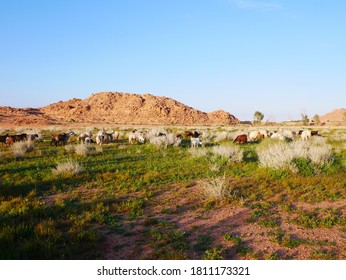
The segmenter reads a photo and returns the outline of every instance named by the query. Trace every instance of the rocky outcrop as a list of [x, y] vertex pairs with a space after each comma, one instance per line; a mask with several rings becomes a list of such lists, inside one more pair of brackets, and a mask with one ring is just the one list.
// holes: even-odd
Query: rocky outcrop
[[197, 124], [204, 125], [216, 124], [223, 125], [230, 125], [239, 123], [239, 120], [227, 112], [221, 111], [216, 111], [209, 114], [187, 106], [173, 99], [165, 97], [154, 96], [150, 94], [127, 94], [115, 92], [104, 92], [93, 94], [84, 100], [78, 99], [74, 99], [64, 102], [60, 102], [41, 108], [41, 111], [53, 118], [62, 121], [92, 121], [96, 122], [105, 121], [123, 124], [168, 124], [191, 125]]
[[327, 123], [328, 122], [341, 122], [345, 121], [346, 108], [340, 108], [340, 109], [336, 109], [331, 112], [328, 113], [322, 116], [320, 116], [320, 121], [323, 122]]

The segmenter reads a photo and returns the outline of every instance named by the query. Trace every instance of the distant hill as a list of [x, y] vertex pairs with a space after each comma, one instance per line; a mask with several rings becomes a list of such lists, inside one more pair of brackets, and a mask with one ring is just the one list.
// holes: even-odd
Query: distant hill
[[336, 109], [331, 112], [328, 113], [324, 115], [320, 116], [320, 121], [323, 122], [327, 123], [330, 122], [342, 122], [344, 121], [344, 117], [346, 112], [346, 109], [344, 108], [339, 108], [341, 109]]
[[40, 108], [35, 109], [31, 108], [19, 109], [8, 107], [0, 107], [0, 123], [11, 123], [19, 125], [36, 124], [54, 124], [70, 122], [89, 122], [93, 123], [102, 122], [111, 122], [119, 124], [149, 124], [182, 125], [231, 125], [238, 124], [239, 120], [231, 114], [221, 110], [215, 111], [210, 113], [206, 113], [187, 106], [171, 98], [155, 96], [150, 94], [133, 94], [114, 92], [103, 92], [93, 94], [84, 100], [75, 98], [67, 101], [62, 101]]

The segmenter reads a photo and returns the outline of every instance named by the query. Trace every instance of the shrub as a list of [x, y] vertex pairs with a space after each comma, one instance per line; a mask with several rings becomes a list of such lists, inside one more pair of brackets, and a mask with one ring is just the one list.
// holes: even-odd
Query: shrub
[[178, 146], [181, 144], [182, 140], [175, 135], [167, 132], [165, 136], [150, 136], [149, 138], [149, 142], [159, 148], [166, 148], [169, 146]]
[[197, 149], [193, 148], [191, 148], [188, 150], [190, 154], [193, 158], [206, 157], [208, 156], [209, 152], [209, 150], [205, 148], [201, 148]]
[[28, 140], [27, 141], [23, 141], [17, 142], [14, 143], [11, 148], [14, 156], [17, 158], [22, 158], [27, 154], [25, 153], [30, 152], [34, 150], [32, 141]]
[[218, 143], [219, 142], [226, 140], [232, 139], [232, 135], [233, 136], [230, 132], [224, 131], [220, 132], [217, 132], [215, 137], [214, 140], [214, 141]]
[[237, 162], [241, 162], [243, 159], [243, 150], [237, 146], [233, 145], [222, 145], [218, 146], [214, 146], [211, 151], [215, 154], [227, 159], [228, 161]]
[[71, 159], [66, 160], [68, 161], [62, 162], [57, 164], [56, 168], [53, 169], [53, 174], [58, 175], [64, 174], [67, 175], [72, 175], [77, 174], [84, 170], [84, 168], [77, 162]]
[[85, 156], [89, 154], [92, 150], [93, 149], [89, 146], [85, 144], [78, 144], [74, 147], [75, 149], [75, 153], [79, 155]]
[[73, 152], [74, 148], [74, 146], [70, 144], [68, 145], [67, 145], [64, 147], [65, 149], [68, 153]]
[[226, 179], [224, 175], [223, 177], [218, 177], [202, 181], [201, 180], [201, 184], [205, 198], [209, 200], [213, 200], [220, 201], [224, 199], [229, 195], [228, 188], [228, 184]]
[[315, 137], [308, 141], [298, 141], [289, 143], [281, 142], [276, 143], [270, 146], [268, 145], [257, 150], [259, 160], [261, 165], [265, 167], [270, 167], [274, 169], [291, 169], [292, 172], [298, 172], [304, 170], [303, 172], [311, 173], [311, 170], [308, 171], [310, 163], [315, 168], [319, 168], [331, 164], [333, 159], [332, 147], [319, 137]]

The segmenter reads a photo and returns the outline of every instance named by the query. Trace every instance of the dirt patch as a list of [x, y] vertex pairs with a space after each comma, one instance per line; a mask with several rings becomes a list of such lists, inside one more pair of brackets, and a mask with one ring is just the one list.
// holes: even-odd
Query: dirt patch
[[[275, 206], [271, 210], [279, 224], [272, 226], [263, 226], [260, 221], [253, 218], [253, 209], [244, 205], [234, 205], [230, 203], [215, 205], [210, 209], [206, 209], [206, 202], [201, 195], [201, 186], [195, 183], [188, 186], [171, 186], [164, 190], [153, 199], [142, 217], [124, 224], [124, 233], [105, 232], [103, 236], [105, 237], [104, 250], [106, 259], [150, 259], [159, 258], [155, 254], [157, 247], [150, 238], [148, 232], [152, 227], [145, 225], [145, 220], [149, 218], [160, 223], [167, 223], [174, 225], [175, 229], [185, 233], [185, 240], [188, 245], [186, 259], [202, 259], [205, 255], [206, 248], [222, 248], [221, 253], [224, 259], [294, 259], [298, 260], [320, 258], [345, 259], [346, 237], [344, 229], [337, 226], [329, 228], [306, 228], [291, 221], [296, 214], [289, 213]], [[345, 210], [346, 200], [340, 200], [336, 203], [316, 205], [322, 207], [332, 207]], [[298, 203], [294, 206], [297, 210], [308, 211], [313, 209], [317, 206]]]

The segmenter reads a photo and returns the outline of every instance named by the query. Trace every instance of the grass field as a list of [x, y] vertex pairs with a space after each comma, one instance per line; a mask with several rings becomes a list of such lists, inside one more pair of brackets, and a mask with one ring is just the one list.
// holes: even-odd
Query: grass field
[[100, 146], [92, 145], [88, 146], [78, 145], [75, 137], [65, 146], [49, 146], [50, 135], [57, 131], [41, 130], [41, 140], [20, 148], [0, 146], [0, 259], [346, 259], [346, 128], [320, 128], [320, 137], [312, 137], [309, 141], [296, 140], [289, 142], [266, 138], [260, 142], [236, 145], [230, 140], [231, 136], [243, 132], [240, 128], [205, 128], [207, 147], [191, 148], [189, 139], [184, 139], [178, 146], [150, 143], [129, 145], [126, 136], [126, 129], [121, 130], [123, 137], [116, 141]]

